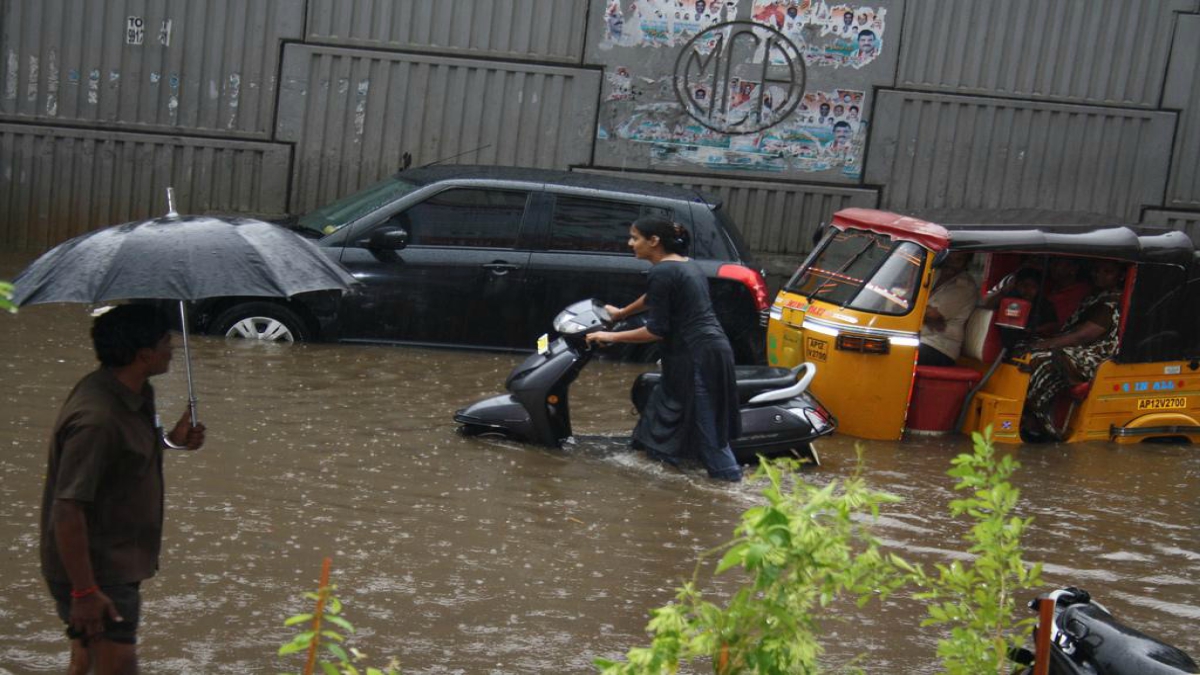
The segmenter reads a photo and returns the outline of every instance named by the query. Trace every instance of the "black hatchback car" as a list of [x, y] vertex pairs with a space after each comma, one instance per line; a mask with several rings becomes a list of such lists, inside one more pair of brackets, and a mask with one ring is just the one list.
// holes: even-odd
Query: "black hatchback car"
[[195, 326], [211, 334], [278, 340], [318, 340], [446, 345], [495, 349], [534, 349], [537, 336], [548, 331], [555, 313], [575, 301], [591, 297], [621, 306], [643, 294], [648, 263], [635, 259], [627, 245], [629, 224], [644, 214], [662, 215], [685, 225], [694, 233], [691, 254], [709, 276], [715, 309], [732, 342], [739, 362], [760, 363], [764, 350], [764, 330], [759, 319], [767, 304], [767, 289], [762, 274], [751, 266], [738, 232], [717, 203], [692, 190], [639, 181], [571, 172], [505, 167], [475, 167], [455, 165], [407, 170], [300, 218], [290, 226], [311, 238], [361, 282], [348, 294], [311, 293], [284, 300], [243, 297], [215, 298], [196, 306]]

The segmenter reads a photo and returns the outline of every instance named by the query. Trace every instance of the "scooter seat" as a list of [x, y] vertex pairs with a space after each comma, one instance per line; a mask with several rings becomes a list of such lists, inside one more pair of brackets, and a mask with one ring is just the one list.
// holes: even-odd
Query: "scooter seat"
[[1064, 610], [1057, 620], [1059, 627], [1074, 638], [1078, 654], [1095, 664], [1100, 674], [1177, 675], [1198, 672], [1196, 663], [1184, 652], [1172, 646], [1118, 623], [1109, 613], [1091, 603], [1072, 605]]
[[789, 387], [796, 384], [796, 374], [790, 369], [777, 367], [757, 366], [735, 366], [735, 374], [739, 399], [744, 401], [760, 393]]
[[[754, 396], [764, 392], [790, 387], [797, 382], [796, 374], [785, 368], [761, 366], [735, 366], [735, 376], [737, 380], [737, 390], [739, 402], [744, 403]], [[662, 372], [647, 372], [639, 376], [638, 381], [649, 390], [661, 382]]]

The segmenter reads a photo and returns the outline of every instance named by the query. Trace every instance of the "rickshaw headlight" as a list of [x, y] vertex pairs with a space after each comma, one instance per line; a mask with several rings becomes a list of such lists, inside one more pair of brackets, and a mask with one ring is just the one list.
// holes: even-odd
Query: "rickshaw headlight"
[[843, 334], [838, 335], [835, 344], [837, 349], [845, 351], [854, 351], [872, 354], [887, 354], [890, 349], [888, 338], [863, 336], [848, 334]]

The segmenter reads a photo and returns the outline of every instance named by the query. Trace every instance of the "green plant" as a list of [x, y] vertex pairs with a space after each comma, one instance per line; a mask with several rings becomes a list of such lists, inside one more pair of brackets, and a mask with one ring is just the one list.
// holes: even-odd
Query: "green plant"
[[13, 286], [10, 282], [4, 281], [0, 281], [0, 310], [7, 311], [14, 314], [17, 310], [16, 306], [11, 302]]
[[[277, 651], [281, 657], [306, 651], [307, 657], [303, 675], [309, 675], [319, 666], [325, 675], [401, 675], [398, 660], [394, 658], [384, 670], [371, 667], [361, 669], [354, 664], [365, 656], [352, 647], [348, 651], [343, 645], [346, 637], [340, 632], [324, 624], [330, 624], [348, 633], [354, 633], [354, 626], [342, 616], [343, 604], [333, 593], [335, 586], [329, 584], [330, 558], [325, 558], [320, 585], [316, 593], [306, 592], [303, 597], [317, 602], [313, 612], [294, 615], [285, 620], [284, 626], [301, 626], [302, 630]], [[333, 657], [333, 661], [320, 660], [323, 653]]]
[[935, 601], [928, 605], [928, 617], [922, 625], [950, 626], [950, 637], [939, 641], [938, 653], [945, 671], [953, 675], [1007, 672], [1009, 650], [1024, 643], [1036, 623], [1035, 619], [1013, 620], [1017, 592], [1040, 585], [1041, 564], [1026, 566], [1019, 541], [1033, 519], [1013, 516], [1020, 493], [1008, 480], [1021, 465], [1009, 455], [996, 459], [990, 427], [983, 434], [973, 433], [974, 453], [956, 456], [948, 475], [958, 479], [955, 490], [970, 490], [970, 495], [950, 502], [950, 511], [955, 516], [966, 515], [975, 521], [964, 538], [974, 559], [966, 564], [956, 561], [946, 565], [936, 565], [937, 575], [929, 576], [920, 568], [910, 568], [915, 583], [924, 589], [915, 598]]
[[[716, 673], [816, 673], [821, 653], [816, 612], [845, 593], [856, 597], [860, 605], [877, 596], [883, 597], [904, 583], [905, 576], [879, 550], [879, 544], [869, 531], [869, 523], [857, 516], [867, 512], [877, 518], [880, 505], [897, 502], [898, 497], [869, 489], [861, 476], [862, 462], [860, 449], [858, 469], [851, 478], [822, 487], [812, 486], [799, 477], [798, 464], [788, 460], [762, 463], [755, 477], [769, 481], [762, 493], [768, 504], [746, 510], [737, 531], [738, 538], [701, 556], [692, 579], [679, 590], [674, 603], [652, 611], [648, 629], [652, 636], [650, 647], [630, 649], [624, 662], [596, 659], [595, 664], [607, 675], [675, 673], [681, 663], [708, 657]], [[704, 559], [724, 551], [716, 573], [741, 568], [751, 579], [733, 597], [724, 609], [704, 600], [695, 582]], [[784, 476], [791, 476], [790, 487], [784, 487]]]

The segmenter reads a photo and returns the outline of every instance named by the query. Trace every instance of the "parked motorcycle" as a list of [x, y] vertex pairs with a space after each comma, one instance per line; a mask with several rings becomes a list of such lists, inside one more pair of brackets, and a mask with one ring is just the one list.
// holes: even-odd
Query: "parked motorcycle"
[[[612, 321], [603, 304], [596, 300], [583, 300], [564, 309], [553, 321], [555, 340], [544, 334], [539, 340], [538, 351], [513, 369], [504, 383], [508, 393], [479, 401], [455, 413], [454, 418], [468, 434], [496, 434], [524, 442], [559, 448], [572, 434], [568, 389], [596, 351], [586, 343], [586, 334], [610, 328]], [[835, 431], [836, 419], [806, 390], [816, 372], [814, 364], [803, 364], [793, 369], [741, 365], [735, 368], [742, 426], [741, 436], [730, 444], [736, 457], [742, 463], [754, 463], [757, 455], [774, 456], [789, 454], [816, 463], [820, 462], [812, 441]], [[631, 399], [640, 414], [662, 375], [656, 372], [643, 374], [634, 382]]]
[[[1101, 605], [1093, 600], [1085, 590], [1069, 587], [1054, 591], [1046, 596], [1054, 605], [1049, 639], [1037, 643], [1049, 643], [1049, 675], [1179, 675], [1200, 673], [1200, 669], [1190, 656], [1181, 650], [1120, 623]], [[1019, 672], [1024, 675], [1034, 674], [1034, 653], [1022, 649], [1016, 660], [1029, 667]], [[1040, 598], [1029, 604], [1037, 612]]]

